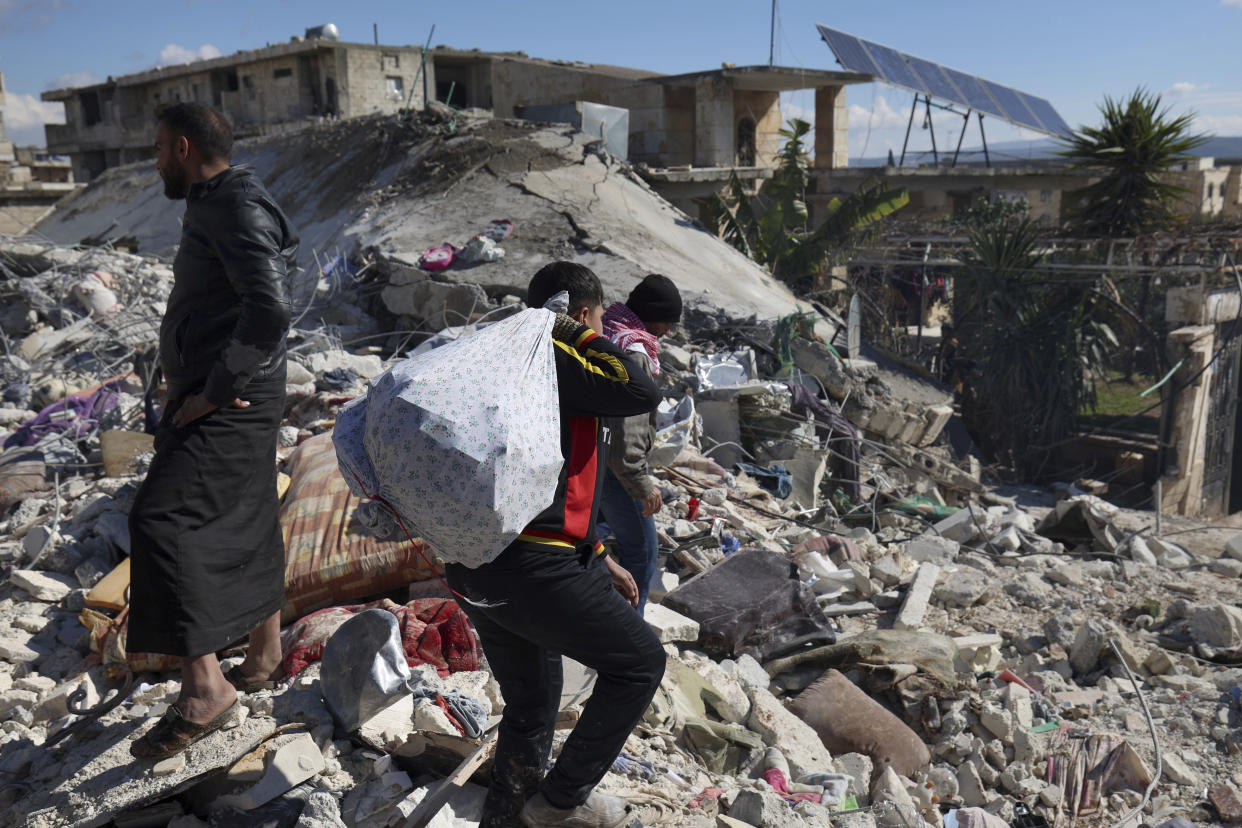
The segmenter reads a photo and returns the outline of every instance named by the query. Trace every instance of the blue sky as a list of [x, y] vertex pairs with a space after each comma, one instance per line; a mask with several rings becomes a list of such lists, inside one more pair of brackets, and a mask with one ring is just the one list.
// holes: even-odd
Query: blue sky
[[[711, 69], [726, 61], [742, 65], [768, 62], [770, 0], [633, 0], [599, 3], [583, 0], [524, 0], [517, 2], [390, 3], [355, 0], [346, 3], [317, 0], [190, 0], [151, 2], [123, 0], [0, 0], [0, 65], [9, 95], [4, 118], [11, 141], [42, 144], [42, 121], [57, 119], [59, 104], [40, 104], [37, 96], [46, 89], [89, 82], [150, 68], [285, 41], [309, 26], [333, 21], [345, 40], [370, 42], [375, 22], [383, 43], [422, 44], [435, 24], [434, 44], [502, 51], [523, 50], [531, 56], [616, 64], [672, 73]], [[1096, 107], [1105, 95], [1124, 96], [1139, 85], [1160, 93], [1175, 112], [1194, 111], [1198, 130], [1221, 135], [1242, 135], [1242, 61], [1237, 50], [1242, 32], [1242, 0], [1184, 0], [1175, 4], [1145, 0], [1044, 0], [1038, 3], [991, 0], [853, 2], [779, 0], [775, 51], [777, 64], [813, 68], [838, 68], [814, 26], [818, 22], [1048, 98], [1072, 126], [1096, 121]], [[882, 155], [890, 147], [899, 153], [912, 97], [908, 92], [876, 84], [849, 87], [850, 155]], [[988, 123], [988, 142], [1041, 138], [997, 122]], [[786, 114], [813, 116], [813, 92], [785, 95]], [[945, 115], [936, 120], [938, 144], [956, 141], [961, 118]], [[929, 146], [927, 132], [916, 128], [911, 144], [917, 150]], [[967, 134], [964, 146], [977, 145], [977, 127]]]

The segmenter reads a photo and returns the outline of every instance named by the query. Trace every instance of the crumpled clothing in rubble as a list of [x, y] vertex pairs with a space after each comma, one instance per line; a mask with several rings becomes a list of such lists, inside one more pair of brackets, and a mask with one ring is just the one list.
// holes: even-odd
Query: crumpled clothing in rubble
[[[790, 410], [794, 415], [803, 416], [808, 413], [820, 424], [834, 431], [832, 450], [842, 461], [840, 474], [845, 492], [856, 503], [860, 497], [860, 471], [861, 441], [858, 429], [842, 415], [835, 405], [819, 398], [805, 386], [789, 380], [786, 384], [792, 395]], [[840, 432], [839, 437], [834, 432]]]
[[792, 494], [793, 488], [792, 476], [784, 465], [776, 464], [764, 467], [742, 462], [734, 465], [739, 470], [752, 476], [760, 487], [772, 493], [781, 499], [787, 498]]
[[45, 407], [36, 417], [21, 425], [4, 441], [4, 448], [19, 446], [33, 446], [50, 435], [61, 434], [77, 438], [86, 436], [98, 428], [100, 420], [107, 411], [117, 405], [120, 399], [119, 380], [105, 384], [89, 395], [71, 396]]
[[360, 612], [370, 609], [384, 610], [395, 616], [400, 627], [402, 645], [407, 665], [431, 664], [442, 678], [454, 672], [479, 670], [482, 652], [476, 636], [458, 605], [450, 599], [429, 598], [415, 600], [406, 605], [399, 605], [386, 599], [359, 605], [331, 607], [311, 614], [299, 620], [282, 633], [283, 666], [288, 676], [294, 676], [308, 665], [321, 659], [327, 642], [340, 626]]

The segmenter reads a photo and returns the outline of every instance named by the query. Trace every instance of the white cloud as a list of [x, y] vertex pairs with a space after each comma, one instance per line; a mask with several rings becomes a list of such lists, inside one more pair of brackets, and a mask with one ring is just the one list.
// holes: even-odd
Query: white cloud
[[909, 118], [908, 112], [899, 112], [894, 109], [887, 98], [877, 96], [870, 107], [857, 104], [848, 106], [850, 130], [858, 129], [865, 132], [869, 126], [873, 130], [899, 126], [904, 128]]
[[[1171, 97], [1180, 98], [1184, 98], [1208, 88], [1208, 84], [1197, 84], [1186, 81], [1173, 83], [1169, 88], [1165, 90], [1164, 94]], [[1242, 0], [1238, 0], [1241, 4]]]
[[1234, 7], [1237, 8], [1242, 8], [1242, 0], [1221, 0], [1221, 5]]
[[787, 125], [790, 120], [796, 118], [807, 122], [814, 125], [815, 121], [815, 113], [813, 109], [810, 109], [782, 99], [780, 103], [780, 107], [782, 122], [782, 126]]
[[216, 47], [210, 44], [201, 45], [196, 51], [171, 42], [160, 50], [158, 64], [162, 66], [178, 65], [221, 56], [222, 52]]
[[43, 124], [61, 124], [65, 123], [63, 103], [57, 102], [43, 102], [33, 95], [8, 93], [4, 109], [4, 125], [8, 140], [19, 145], [31, 145], [46, 146]]
[[89, 70], [84, 70], [77, 72], [66, 73], [49, 80], [43, 87], [47, 90], [62, 89], [93, 85], [103, 81], [95, 73]]

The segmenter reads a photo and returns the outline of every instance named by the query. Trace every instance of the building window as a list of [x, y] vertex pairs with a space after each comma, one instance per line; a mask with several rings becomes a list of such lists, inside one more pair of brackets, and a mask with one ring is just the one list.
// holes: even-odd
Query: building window
[[1040, 199], [1041, 203], [1048, 203], [1052, 201], [1053, 195], [1053, 191], [1046, 189], [1040, 191]]
[[1209, 200], [1213, 198], [1214, 190], [1214, 184], [1210, 182], [1207, 185], [1207, 197]]
[[399, 76], [386, 76], [386, 94], [390, 97], [401, 98], [403, 95], [403, 79]]
[[736, 162], [738, 166], [749, 167], [755, 166], [757, 150], [756, 145], [756, 124], [752, 118], [744, 118], [737, 124], [736, 145]]
[[273, 77], [277, 80], [291, 78], [292, 74], [292, 68], [279, 68], [274, 70]]
[[382, 71], [399, 71], [400, 67], [399, 59], [399, 55], [394, 53], [383, 53], [381, 63]]
[[242, 84], [246, 92], [246, 100], [256, 100], [256, 90], [253, 76], [247, 75], [241, 77]]
[[83, 118], [85, 126], [91, 126], [102, 121], [100, 101], [97, 92], [92, 91], [81, 94], [80, 98], [83, 114]]

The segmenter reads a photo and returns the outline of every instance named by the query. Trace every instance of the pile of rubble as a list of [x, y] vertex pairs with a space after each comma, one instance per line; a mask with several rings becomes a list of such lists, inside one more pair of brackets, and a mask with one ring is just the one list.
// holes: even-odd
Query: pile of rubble
[[[604, 783], [647, 825], [914, 825], [1114, 823], [1134, 809], [1147, 824], [1242, 822], [1242, 668], [1242, 612], [1237, 603], [1242, 544], [1204, 544], [1185, 522], [1159, 537], [1151, 515], [1127, 513], [1070, 486], [1038, 503], [988, 486], [957, 428], [946, 391], [865, 349], [849, 352], [844, 323], [826, 311], [765, 322], [713, 310], [694, 310], [662, 347], [664, 403], [654, 460], [666, 504], [657, 517], [662, 556], [646, 617], [669, 651], [662, 688]], [[124, 653], [126, 514], [152, 453], [148, 427], [156, 413], [155, 332], [172, 279], [166, 263], [112, 250], [9, 240], [0, 244], [3, 340], [0, 477], [0, 561], [7, 573], [0, 592], [0, 806], [8, 824], [51, 825], [476, 825], [488, 748], [503, 702], [484, 664], [413, 665], [402, 690], [351, 722], [333, 702], [336, 671], [319, 663], [363, 602], [406, 625], [450, 623], [423, 611], [448, 595], [426, 570], [407, 591], [338, 592], [287, 617], [286, 653], [313, 651], [278, 691], [248, 694], [237, 722], [178, 756], [151, 766], [132, 762], [127, 747], [177, 696], [177, 681], [158, 657]], [[290, 342], [289, 396], [279, 458], [293, 499], [301, 489], [298, 458], [325, 441], [338, 409], [395, 359], [522, 306], [516, 290], [437, 282], [422, 271], [363, 248], [354, 258], [332, 257], [305, 287]], [[560, 723], [571, 728], [593, 677], [569, 664]]]

